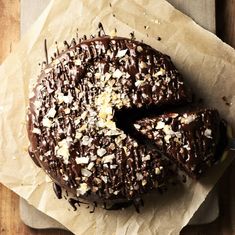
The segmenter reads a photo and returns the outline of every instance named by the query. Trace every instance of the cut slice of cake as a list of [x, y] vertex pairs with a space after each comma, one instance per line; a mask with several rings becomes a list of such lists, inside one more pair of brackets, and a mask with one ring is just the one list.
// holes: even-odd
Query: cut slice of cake
[[217, 160], [217, 148], [220, 137], [220, 118], [218, 112], [212, 109], [199, 110], [199, 111], [180, 113], [168, 113], [152, 118], [147, 118], [137, 121], [134, 125], [138, 132], [139, 132], [150, 140], [154, 142], [158, 149], [162, 154], [176, 162], [180, 167], [183, 170], [190, 176], [197, 179], [201, 174]]

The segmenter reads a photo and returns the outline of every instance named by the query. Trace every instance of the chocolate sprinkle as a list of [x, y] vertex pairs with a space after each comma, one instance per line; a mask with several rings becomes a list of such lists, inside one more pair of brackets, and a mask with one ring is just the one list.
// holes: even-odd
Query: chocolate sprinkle
[[227, 106], [231, 106], [231, 101], [230, 103], [228, 97], [224, 96], [222, 98], [223, 102], [224, 101]]

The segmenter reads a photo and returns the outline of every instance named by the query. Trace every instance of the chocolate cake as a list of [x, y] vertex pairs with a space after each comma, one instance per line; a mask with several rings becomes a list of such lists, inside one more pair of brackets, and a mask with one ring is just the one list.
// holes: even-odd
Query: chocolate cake
[[182, 169], [194, 178], [198, 178], [205, 170], [217, 161], [218, 143], [220, 139], [220, 120], [218, 112], [212, 109], [204, 109], [199, 111], [180, 113], [168, 113], [152, 118], [147, 118], [137, 121], [134, 126], [143, 136], [154, 142], [158, 149], [162, 154], [175, 161], [179, 166]]
[[46, 64], [33, 90], [28, 111], [28, 134], [30, 142], [29, 152], [32, 158], [38, 166], [42, 167], [55, 183], [70, 192], [77, 197], [82, 197], [92, 201], [104, 201], [120, 199], [131, 200], [155, 188], [159, 188], [166, 183], [168, 161], [162, 158], [161, 154], [143, 144], [138, 143], [134, 138], [123, 130], [117, 127], [116, 122], [125, 122], [125, 118], [117, 121], [116, 112], [123, 112], [128, 109], [137, 111], [144, 107], [154, 106], [159, 108], [169, 105], [186, 104], [190, 99], [181, 76], [171, 61], [170, 57], [161, 53], [147, 45], [127, 38], [103, 36], [68, 45], [65, 51], [55, 56], [50, 64]]

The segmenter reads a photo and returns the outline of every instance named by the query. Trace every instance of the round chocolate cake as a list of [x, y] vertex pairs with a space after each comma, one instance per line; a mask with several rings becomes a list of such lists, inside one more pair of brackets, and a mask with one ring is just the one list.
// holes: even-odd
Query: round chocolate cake
[[51, 63], [46, 65], [38, 79], [31, 98], [28, 113], [28, 134], [30, 142], [29, 153], [38, 166], [42, 167], [58, 186], [64, 188], [75, 196], [85, 198], [91, 201], [114, 201], [118, 199], [131, 200], [155, 188], [161, 187], [167, 180], [168, 161], [162, 157], [161, 153], [134, 138], [130, 133], [120, 126], [127, 126], [132, 115], [152, 107], [159, 108], [186, 103], [190, 100], [181, 76], [172, 63], [170, 57], [159, 52], [145, 44], [126, 38], [104, 36], [83, 41], [68, 47], [65, 51], [56, 56]]

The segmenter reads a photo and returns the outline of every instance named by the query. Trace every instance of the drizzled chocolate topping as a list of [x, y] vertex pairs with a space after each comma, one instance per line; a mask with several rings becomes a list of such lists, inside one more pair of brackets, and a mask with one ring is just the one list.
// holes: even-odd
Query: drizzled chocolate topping
[[[116, 126], [116, 112], [119, 111], [151, 106], [161, 107], [167, 105], [185, 103], [189, 100], [182, 78], [172, 63], [169, 57], [157, 51], [145, 44], [126, 38], [104, 36], [80, 42], [76, 46], [74, 41], [72, 46], [54, 58], [52, 62], [43, 69], [31, 96], [28, 114], [28, 133], [30, 141], [30, 154], [56, 183], [79, 197], [87, 198], [93, 201], [103, 201], [123, 198], [129, 200], [137, 197], [151, 189], [161, 187], [166, 182], [167, 166], [168, 162], [162, 158], [159, 153], [139, 143], [128, 134]], [[126, 122], [124, 118], [118, 122]]]
[[53, 183], [53, 189], [58, 199], [61, 199], [62, 197], [62, 190], [60, 186], [55, 183]]

